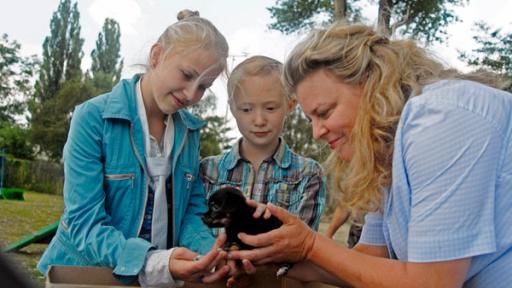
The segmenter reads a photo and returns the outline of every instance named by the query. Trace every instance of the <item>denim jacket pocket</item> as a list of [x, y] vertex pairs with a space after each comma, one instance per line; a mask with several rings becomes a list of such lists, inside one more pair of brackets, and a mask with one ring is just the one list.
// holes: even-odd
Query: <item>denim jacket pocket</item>
[[130, 213], [122, 212], [127, 207], [131, 207], [134, 202], [134, 197], [136, 197], [136, 193], [134, 193], [136, 184], [136, 173], [124, 172], [118, 173], [106, 173], [104, 176], [105, 204], [106, 211], [111, 217], [112, 224], [118, 228], [127, 226], [132, 219], [129, 217]]

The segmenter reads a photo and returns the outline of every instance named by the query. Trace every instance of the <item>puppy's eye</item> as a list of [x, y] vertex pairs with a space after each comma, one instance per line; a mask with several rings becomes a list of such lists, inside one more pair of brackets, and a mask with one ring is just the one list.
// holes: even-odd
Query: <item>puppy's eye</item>
[[212, 207], [213, 210], [217, 211], [221, 209], [221, 208], [217, 203], [213, 203], [211, 207]]

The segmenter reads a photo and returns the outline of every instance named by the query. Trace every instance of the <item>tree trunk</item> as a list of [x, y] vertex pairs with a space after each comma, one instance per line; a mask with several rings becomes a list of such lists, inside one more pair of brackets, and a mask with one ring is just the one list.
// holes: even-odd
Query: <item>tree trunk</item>
[[334, 0], [334, 14], [336, 21], [338, 21], [346, 18], [347, 10], [347, 5], [346, 0]]
[[378, 30], [385, 35], [390, 36], [391, 34], [390, 24], [391, 18], [391, 11], [393, 7], [393, 3], [392, 0], [379, 0], [378, 24]]

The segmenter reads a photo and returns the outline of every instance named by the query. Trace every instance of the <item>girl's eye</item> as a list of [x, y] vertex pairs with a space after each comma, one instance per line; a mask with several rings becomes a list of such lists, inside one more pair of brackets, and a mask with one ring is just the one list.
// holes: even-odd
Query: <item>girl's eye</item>
[[273, 111], [277, 109], [274, 107], [267, 107], [266, 109], [269, 111]]
[[247, 113], [251, 111], [251, 109], [249, 108], [241, 108], [241, 111], [245, 113]]
[[193, 79], [193, 75], [192, 74], [185, 71], [182, 71], [183, 76], [185, 80], [189, 81]]

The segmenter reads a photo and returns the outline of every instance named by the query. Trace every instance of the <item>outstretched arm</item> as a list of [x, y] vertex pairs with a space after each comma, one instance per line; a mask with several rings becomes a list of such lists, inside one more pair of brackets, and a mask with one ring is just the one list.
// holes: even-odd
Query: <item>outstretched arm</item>
[[325, 233], [326, 237], [330, 238], [334, 238], [333, 237], [336, 232], [348, 219], [350, 215], [350, 214], [349, 210], [338, 205], [335, 210], [334, 214], [330, 223]]
[[464, 281], [470, 262], [469, 258], [450, 261], [419, 263], [402, 262], [364, 254], [344, 247], [325, 237], [314, 232], [304, 223], [294, 216], [282, 209], [269, 204], [267, 209], [285, 224], [280, 228], [263, 234], [253, 236], [241, 233], [240, 237], [245, 243], [260, 248], [244, 251], [231, 251], [227, 257], [234, 259], [248, 259], [257, 265], [275, 262], [297, 262], [307, 260], [321, 268], [308, 277], [328, 282], [332, 282], [333, 278], [341, 285], [345, 281], [355, 286], [370, 287], [422, 287], [426, 286], [439, 287], [460, 287]]

